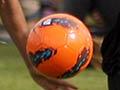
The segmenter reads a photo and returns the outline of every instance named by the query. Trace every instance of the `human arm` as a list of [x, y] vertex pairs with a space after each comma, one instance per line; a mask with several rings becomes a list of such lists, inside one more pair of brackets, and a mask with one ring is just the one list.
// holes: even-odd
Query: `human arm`
[[4, 25], [7, 31], [11, 37], [13, 41], [18, 49], [20, 53], [24, 59], [26, 66], [27, 66], [30, 73], [32, 77], [36, 82], [37, 83], [41, 86], [46, 90], [57, 90], [57, 88], [62, 88], [64, 90], [74, 90], [77, 88], [72, 85], [71, 85], [64, 81], [57, 79], [49, 78], [36, 71], [36, 70], [29, 59], [28, 59], [26, 51], [26, 44], [27, 38], [29, 33], [26, 21], [23, 14], [21, 7], [19, 3], [19, 0], [0, 0], [0, 14]]

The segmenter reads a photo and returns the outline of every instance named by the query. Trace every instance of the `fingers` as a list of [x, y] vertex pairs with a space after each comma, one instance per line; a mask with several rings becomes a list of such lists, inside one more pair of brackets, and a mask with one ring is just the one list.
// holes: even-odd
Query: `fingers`
[[[79, 89], [75, 86], [70, 84], [67, 84], [62, 86], [66, 88], [67, 86], [67, 90], [75, 90]], [[66, 90], [65, 88], [64, 90]]]
[[56, 85], [56, 89], [54, 90], [77, 90], [78, 88], [77, 87], [66, 82], [60, 82], [60, 83]]
[[46, 78], [48, 77], [45, 78], [33, 77], [36, 82], [42, 87], [46, 90], [75, 90], [79, 89], [75, 86], [71, 84], [67, 83], [67, 82], [60, 79]]
[[62, 90], [77, 90], [78, 88], [72, 85], [73, 86], [69, 85], [71, 86], [64, 86]]
[[59, 87], [53, 90], [76, 90], [78, 89], [74, 89], [69, 87]]
[[76, 90], [79, 89], [75, 86], [67, 83], [68, 82], [61, 81], [57, 81], [59, 82], [53, 83], [54, 82], [48, 83], [46, 81], [44, 88], [46, 90]]
[[[64, 81], [61, 82], [60, 80], [59, 84], [63, 87], [71, 88], [71, 90], [73, 89], [75, 90], [79, 89], [77, 87]], [[69, 90], [69, 89], [68, 88], [68, 90]]]

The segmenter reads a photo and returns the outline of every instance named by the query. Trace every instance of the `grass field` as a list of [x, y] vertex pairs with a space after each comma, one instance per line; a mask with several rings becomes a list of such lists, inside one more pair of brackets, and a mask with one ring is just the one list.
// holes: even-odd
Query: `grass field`
[[[29, 74], [27, 69], [22, 59], [16, 49], [14, 45], [1, 45], [0, 43], [0, 90], [42, 90], [32, 79]], [[92, 69], [88, 69], [86, 70], [75, 77], [71, 79], [67, 80], [68, 81], [72, 83], [78, 87], [79, 87], [79, 90], [107, 90], [106, 77], [103, 73], [104, 72], [98, 71], [96, 71]]]

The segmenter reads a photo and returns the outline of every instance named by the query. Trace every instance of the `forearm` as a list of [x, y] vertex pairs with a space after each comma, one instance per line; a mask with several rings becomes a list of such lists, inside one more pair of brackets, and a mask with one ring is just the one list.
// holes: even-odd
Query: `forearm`
[[[22, 11], [18, 0], [0, 0], [0, 14], [4, 25], [9, 34], [15, 43], [21, 54], [24, 59], [25, 62], [27, 66], [28, 67], [31, 74], [31, 75], [36, 82], [46, 90], [58, 90], [59, 88], [61, 89], [66, 88], [63, 90], [68, 90], [72, 88], [74, 88], [71, 90], [73, 90], [77, 88], [65, 82], [60, 80], [49, 78], [48, 78], [44, 76], [34, 69], [34, 67], [31, 63], [27, 56], [26, 51], [26, 44], [28, 33], [28, 28]], [[59, 87], [58, 89], [55, 87]]]
[[[3, 1], [0, 6], [0, 12], [2, 20], [6, 29], [13, 40], [18, 47], [21, 48], [25, 49], [26, 40], [27, 36], [27, 30], [28, 32], [27, 28], [28, 30], [27, 25], [25, 19], [20, 6], [18, 0], [0, 0], [1, 1]], [[23, 43], [20, 43], [21, 42]]]
[[9, 34], [16, 45], [22, 56], [23, 57], [26, 64], [32, 74], [33, 74], [33, 71], [35, 74], [35, 71], [34, 71], [31, 63], [30, 60], [29, 61], [26, 53], [26, 44], [28, 33], [28, 29], [26, 21], [24, 16], [20, 5], [18, 0], [0, 0], [0, 14], [4, 25]]
[[33, 78], [33, 80], [34, 78], [36, 82], [37, 80], [35, 79], [39, 79], [39, 83], [40, 83], [42, 79], [47, 78], [45, 77], [35, 70], [33, 65], [31, 63], [27, 56], [26, 49], [26, 45], [28, 34], [29, 33], [28, 30], [27, 24], [24, 16], [20, 5], [18, 0], [0, 0], [0, 14], [4, 25], [9, 34], [16, 45], [18, 49], [20, 52], [20, 53], [24, 59], [25, 62]]
[[[26, 58], [26, 53], [25, 48], [26, 44], [27, 36], [28, 33], [26, 32], [28, 31], [27, 28], [28, 30], [27, 25], [25, 19], [20, 6], [18, 0], [0, 0], [0, 14], [4, 25], [9, 34], [19, 50], [21, 54], [24, 58], [25, 60]], [[26, 63], [28, 65], [29, 65], [27, 61]]]

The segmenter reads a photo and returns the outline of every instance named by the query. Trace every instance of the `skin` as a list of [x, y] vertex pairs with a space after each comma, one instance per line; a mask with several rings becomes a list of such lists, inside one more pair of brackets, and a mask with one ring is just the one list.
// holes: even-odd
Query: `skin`
[[20, 53], [23, 58], [24, 61], [26, 65], [27, 66], [31, 76], [32, 76], [33, 80], [45, 90], [76, 90], [77, 88], [75, 86], [68, 83], [64, 81], [59, 79], [55, 79], [48, 77], [47, 77], [43, 75], [39, 72], [36, 71], [36, 70], [27, 56], [26, 49], [26, 43], [29, 32], [29, 30], [24, 16], [23, 12], [19, 3], [19, 0], [0, 0], [0, 15], [3, 23], [7, 31], [11, 37], [16, 46]]

